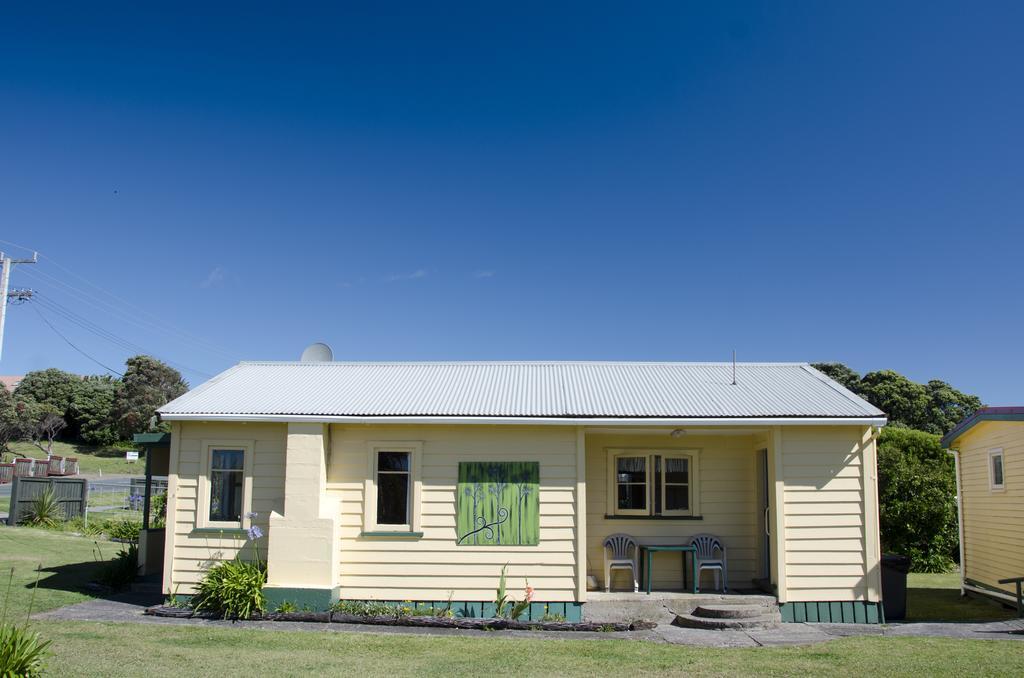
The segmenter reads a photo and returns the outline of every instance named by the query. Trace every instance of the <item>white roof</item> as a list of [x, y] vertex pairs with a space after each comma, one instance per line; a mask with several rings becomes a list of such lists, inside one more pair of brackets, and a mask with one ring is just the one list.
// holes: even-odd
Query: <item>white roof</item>
[[499, 420], [548, 421], [582, 420], [645, 423], [653, 421], [777, 420], [798, 419], [884, 423], [884, 413], [805, 363], [737, 363], [736, 384], [732, 385], [732, 363], [572, 362], [409, 362], [385, 363], [320, 362], [241, 362], [158, 410], [166, 420], [316, 420], [320, 421], [373, 420], [405, 421], [465, 419], [482, 423]]

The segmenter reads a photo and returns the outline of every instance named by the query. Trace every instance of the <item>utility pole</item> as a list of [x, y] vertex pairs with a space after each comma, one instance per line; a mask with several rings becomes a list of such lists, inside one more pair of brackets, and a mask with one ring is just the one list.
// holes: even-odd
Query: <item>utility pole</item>
[[3, 342], [7, 307], [9, 298], [22, 301], [32, 297], [32, 290], [23, 290], [17, 289], [9, 291], [9, 278], [14, 264], [36, 264], [38, 259], [38, 253], [33, 253], [32, 259], [13, 259], [0, 251], [0, 265], [2, 269], [0, 273], [0, 356], [2, 356]]

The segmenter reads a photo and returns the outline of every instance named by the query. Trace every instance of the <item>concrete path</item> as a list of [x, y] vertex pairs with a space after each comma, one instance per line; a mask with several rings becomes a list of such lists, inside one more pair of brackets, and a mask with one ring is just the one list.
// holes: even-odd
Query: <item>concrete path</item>
[[647, 631], [601, 633], [588, 632], [488, 631], [316, 623], [312, 622], [231, 621], [164, 618], [143, 615], [144, 607], [160, 602], [150, 595], [125, 594], [112, 599], [98, 599], [34, 615], [39, 620], [137, 623], [157, 625], [223, 627], [293, 631], [464, 636], [594, 640], [624, 639], [691, 646], [724, 648], [743, 647], [807, 645], [824, 642], [835, 638], [861, 635], [938, 637], [1024, 641], [1024, 621], [1016, 621], [966, 624], [942, 623], [920, 623], [876, 625], [790, 623], [771, 630], [755, 631], [687, 629], [664, 624]]

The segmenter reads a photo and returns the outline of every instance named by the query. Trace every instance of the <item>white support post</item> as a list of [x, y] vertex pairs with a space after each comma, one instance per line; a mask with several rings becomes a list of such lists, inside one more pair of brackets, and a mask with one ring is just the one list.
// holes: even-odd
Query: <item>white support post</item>
[[776, 593], [778, 602], [783, 603], [787, 602], [788, 595], [786, 582], [785, 521], [785, 487], [783, 457], [783, 432], [782, 427], [777, 426], [772, 428], [771, 444], [770, 477], [772, 481], [770, 493], [772, 520], [772, 542], [773, 560], [776, 582]]
[[872, 602], [882, 601], [879, 523], [879, 508], [877, 484], [877, 431], [872, 427], [867, 427], [864, 432], [861, 442], [862, 479], [863, 487], [864, 535], [864, 551], [866, 579], [866, 600]]
[[576, 444], [577, 467], [575, 516], [576, 520], [576, 549], [577, 571], [577, 602], [582, 603], [586, 602], [588, 570], [587, 565], [587, 516], [586, 493], [586, 444], [584, 427], [577, 427]]

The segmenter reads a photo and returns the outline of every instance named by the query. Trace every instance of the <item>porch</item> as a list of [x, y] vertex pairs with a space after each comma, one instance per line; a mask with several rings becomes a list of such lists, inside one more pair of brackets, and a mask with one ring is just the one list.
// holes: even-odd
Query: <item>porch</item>
[[[593, 610], [592, 603], [605, 604], [633, 603], [688, 612], [705, 601], [714, 602], [724, 591], [715, 589], [712, 572], [705, 570], [698, 583], [699, 593], [683, 593], [692, 590], [691, 553], [656, 551], [638, 563], [639, 595], [633, 594], [633, 581], [628, 570], [615, 569], [606, 583], [604, 539], [613, 534], [628, 534], [641, 546], [683, 546], [699, 533], [715, 535], [725, 548], [727, 592], [772, 593], [770, 540], [768, 536], [771, 429], [675, 429], [654, 427], [647, 429], [587, 429], [586, 434], [586, 524], [588, 591], [586, 609]], [[650, 568], [652, 596], [646, 596], [646, 568]], [[737, 597], [728, 594], [725, 599], [735, 602]], [[604, 592], [610, 583], [611, 594]]]

